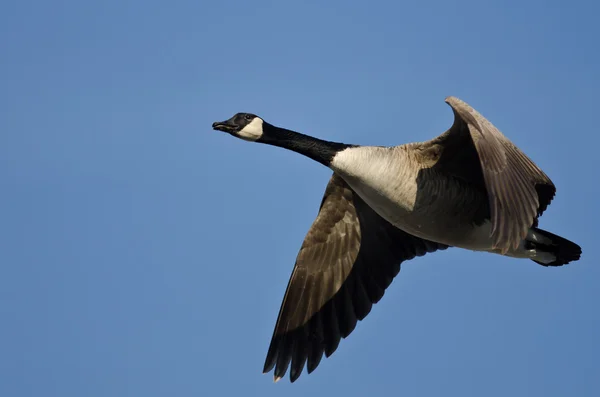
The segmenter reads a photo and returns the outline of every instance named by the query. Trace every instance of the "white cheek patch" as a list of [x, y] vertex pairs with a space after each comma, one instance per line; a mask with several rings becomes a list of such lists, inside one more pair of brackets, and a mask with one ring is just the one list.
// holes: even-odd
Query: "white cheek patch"
[[256, 116], [252, 121], [241, 130], [237, 134], [239, 138], [249, 141], [256, 141], [262, 136], [263, 132], [263, 120]]

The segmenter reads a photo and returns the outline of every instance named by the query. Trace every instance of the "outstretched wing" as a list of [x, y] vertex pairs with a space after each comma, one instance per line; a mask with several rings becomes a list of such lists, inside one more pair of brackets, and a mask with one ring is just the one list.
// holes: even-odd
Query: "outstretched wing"
[[362, 320], [370, 312], [372, 305], [381, 299], [385, 291], [399, 271], [401, 262], [440, 249], [446, 250], [447, 246], [418, 238], [396, 228], [379, 216], [354, 193], [341, 177], [334, 174], [326, 189], [318, 215], [307, 234], [297, 257], [279, 314], [264, 366], [265, 373], [275, 368], [274, 376], [276, 381], [284, 376], [291, 362], [290, 378], [293, 383], [300, 375], [306, 363], [308, 373], [312, 372], [320, 363], [323, 353], [328, 357], [337, 349], [340, 339], [348, 336], [354, 329], [358, 320]]
[[466, 178], [470, 183], [479, 184], [486, 191], [489, 199], [490, 213], [492, 225], [491, 235], [494, 247], [505, 253], [511, 248], [517, 248], [526, 235], [530, 227], [536, 223], [538, 218], [548, 206], [555, 194], [555, 186], [542, 170], [484, 117], [465, 102], [455, 97], [447, 97], [446, 101], [454, 111], [454, 122], [450, 129], [429, 143], [440, 144], [443, 148], [439, 162], [440, 168], [456, 176]]

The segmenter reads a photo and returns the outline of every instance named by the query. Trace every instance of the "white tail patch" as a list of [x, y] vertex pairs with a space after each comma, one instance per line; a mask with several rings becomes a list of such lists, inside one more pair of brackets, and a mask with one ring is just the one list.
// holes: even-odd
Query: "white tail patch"
[[552, 243], [551, 239], [537, 232], [533, 229], [529, 229], [526, 239], [532, 242], [548, 245]]
[[556, 256], [550, 252], [546, 252], [537, 250], [529, 250], [534, 252], [534, 253], [531, 259], [533, 259], [542, 263], [547, 264], [551, 263], [557, 260]]

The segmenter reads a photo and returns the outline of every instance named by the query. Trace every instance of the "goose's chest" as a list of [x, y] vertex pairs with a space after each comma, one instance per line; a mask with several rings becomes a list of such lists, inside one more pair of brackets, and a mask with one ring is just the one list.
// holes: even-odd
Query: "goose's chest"
[[418, 170], [408, 166], [406, 154], [393, 148], [361, 147], [348, 149], [336, 155], [331, 167], [339, 174], [364, 201], [380, 215], [394, 225], [413, 223], [415, 216], [415, 209], [418, 199]]
[[[474, 192], [459, 192], [449, 179], [437, 176], [430, 171], [411, 164], [411, 159], [405, 151], [379, 152], [361, 151], [361, 149], [381, 149], [379, 148], [352, 148], [340, 153], [334, 159], [333, 168], [369, 206], [390, 223], [402, 230], [421, 237], [436, 241], [450, 243], [447, 236], [461, 236], [469, 233], [474, 226], [471, 221], [470, 212], [475, 212], [479, 199]], [[339, 156], [348, 151], [345, 156]]]
[[417, 202], [417, 186], [414, 178], [399, 178], [386, 182], [379, 182], [372, 179], [363, 179], [359, 177], [343, 175], [343, 177], [352, 188], [372, 209], [389, 222], [399, 228], [408, 232], [413, 232], [428, 226], [428, 223], [433, 223], [433, 219], [428, 219], [422, 216], [422, 211], [415, 207]]

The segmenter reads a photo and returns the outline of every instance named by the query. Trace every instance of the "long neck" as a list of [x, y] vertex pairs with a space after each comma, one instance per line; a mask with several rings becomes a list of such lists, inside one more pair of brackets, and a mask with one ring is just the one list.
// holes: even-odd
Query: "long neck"
[[263, 135], [256, 141], [258, 142], [280, 147], [291, 150], [306, 156], [326, 166], [330, 165], [333, 158], [337, 153], [353, 145], [327, 141], [316, 138], [293, 131], [271, 125], [265, 122], [263, 126]]

